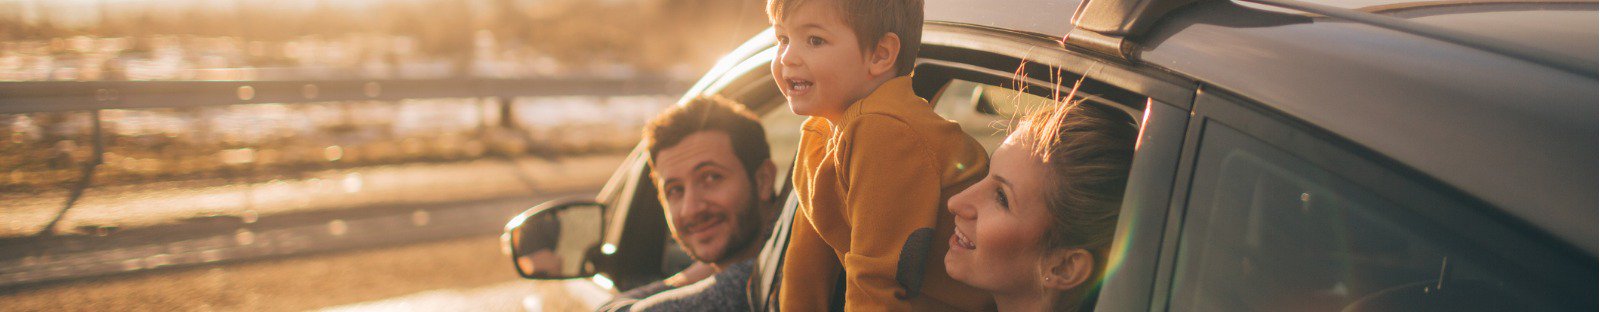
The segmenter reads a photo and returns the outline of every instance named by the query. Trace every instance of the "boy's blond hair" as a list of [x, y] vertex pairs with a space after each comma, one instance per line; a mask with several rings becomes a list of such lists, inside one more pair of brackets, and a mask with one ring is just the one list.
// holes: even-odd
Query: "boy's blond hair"
[[911, 73], [919, 50], [924, 16], [923, 0], [768, 0], [767, 11], [770, 22], [774, 24], [784, 18], [787, 13], [809, 2], [824, 2], [840, 13], [844, 23], [853, 30], [864, 53], [871, 50], [883, 36], [894, 32], [899, 38], [901, 46], [895, 62], [896, 76], [903, 76]]

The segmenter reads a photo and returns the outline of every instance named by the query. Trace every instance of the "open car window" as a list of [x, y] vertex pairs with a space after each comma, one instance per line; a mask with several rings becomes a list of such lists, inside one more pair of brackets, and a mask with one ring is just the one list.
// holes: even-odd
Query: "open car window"
[[[956, 78], [949, 81], [935, 97], [932, 101], [938, 114], [948, 119], [958, 122], [965, 132], [973, 137], [991, 154], [1004, 140], [1008, 134], [1013, 123], [1036, 111], [1043, 109], [1052, 109], [1061, 104], [1055, 99], [1009, 87], [982, 83]], [[1075, 99], [1096, 105], [1106, 105], [1127, 111], [1128, 104], [1118, 104], [1106, 99], [1087, 93], [1075, 94]], [[1070, 86], [1064, 86], [1061, 91], [1065, 93]]]

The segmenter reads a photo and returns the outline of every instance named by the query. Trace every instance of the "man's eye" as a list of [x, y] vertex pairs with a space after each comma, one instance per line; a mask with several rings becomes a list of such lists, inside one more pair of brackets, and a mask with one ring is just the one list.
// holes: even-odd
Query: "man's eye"
[[666, 194], [668, 198], [675, 198], [681, 195], [682, 193], [682, 189], [683, 188], [674, 186], [675, 187], [668, 187], [666, 190]]
[[819, 46], [826, 43], [826, 41], [818, 37], [808, 37], [808, 44], [812, 45], [813, 46]]
[[703, 178], [706, 183], [715, 183], [721, 181], [723, 177], [719, 174], [708, 174]]

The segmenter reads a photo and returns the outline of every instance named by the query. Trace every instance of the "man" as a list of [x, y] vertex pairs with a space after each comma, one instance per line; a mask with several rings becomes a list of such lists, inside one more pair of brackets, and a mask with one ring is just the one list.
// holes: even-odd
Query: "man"
[[729, 311], [750, 310], [746, 290], [753, 267], [753, 260], [766, 240], [774, 215], [774, 184], [776, 169], [770, 158], [770, 148], [758, 119], [740, 105], [719, 97], [700, 97], [673, 108], [652, 120], [646, 127], [644, 137], [647, 147], [652, 180], [657, 189], [672, 235], [697, 263], [673, 277], [625, 292], [602, 307], [602, 311], [634, 311], [657, 310], [686, 311]]

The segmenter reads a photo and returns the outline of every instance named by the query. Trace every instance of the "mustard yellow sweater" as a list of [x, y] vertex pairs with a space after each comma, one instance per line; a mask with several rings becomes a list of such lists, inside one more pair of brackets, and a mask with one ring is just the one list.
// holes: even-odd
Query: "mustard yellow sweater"
[[[835, 285], [845, 286], [845, 308], [850, 311], [967, 311], [994, 310], [992, 299], [987, 293], [950, 279], [942, 262], [954, 229], [952, 216], [946, 209], [947, 199], [987, 175], [988, 162], [986, 151], [956, 124], [936, 114], [929, 103], [913, 94], [910, 76], [900, 76], [885, 83], [868, 96], [849, 107], [837, 125], [816, 116], [805, 121], [793, 178], [796, 193], [800, 200], [784, 262], [780, 293], [780, 310], [788, 312], [827, 311]], [[907, 244], [926, 247], [921, 253]], [[918, 277], [902, 272], [921, 272]], [[902, 255], [903, 250], [913, 250], [912, 254]], [[844, 281], [838, 282], [842, 268]]]

